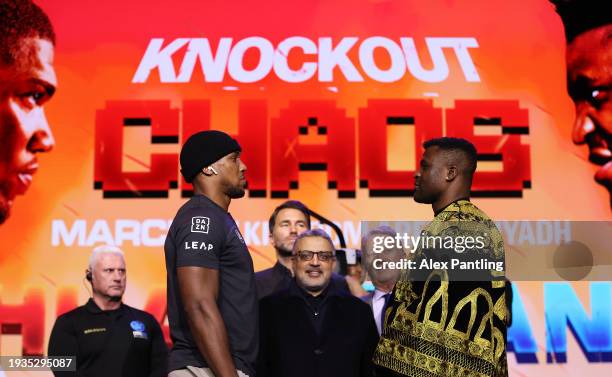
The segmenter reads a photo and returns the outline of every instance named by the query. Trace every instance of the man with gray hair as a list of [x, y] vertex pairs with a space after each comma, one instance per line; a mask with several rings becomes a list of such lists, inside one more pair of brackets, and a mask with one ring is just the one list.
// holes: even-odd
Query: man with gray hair
[[56, 376], [92, 376], [159, 377], [167, 375], [167, 349], [159, 323], [152, 315], [124, 304], [122, 299], [126, 286], [126, 266], [123, 251], [115, 246], [103, 245], [95, 248], [89, 259], [89, 265], [85, 272], [85, 279], [91, 284], [92, 296], [85, 305], [79, 307], [58, 317], [52, 331], [49, 343], [49, 356], [76, 356], [76, 372], [54, 372]]
[[[276, 207], [269, 219], [270, 242], [276, 251], [277, 261], [273, 267], [256, 273], [255, 275], [257, 290], [258, 300], [273, 293], [287, 288], [293, 279], [292, 260], [292, 249], [299, 234], [311, 229], [311, 217], [310, 212], [306, 205], [296, 200], [289, 200]], [[342, 291], [350, 292], [348, 284], [349, 280], [340, 274], [332, 273], [331, 283], [336, 285]]]
[[373, 245], [374, 237], [383, 236], [396, 237], [396, 231], [388, 226], [379, 226], [366, 233], [362, 238], [362, 261], [364, 270], [366, 271], [375, 289], [361, 299], [371, 306], [376, 324], [378, 333], [381, 334], [384, 320], [385, 309], [391, 296], [395, 284], [399, 278], [401, 270], [389, 268], [387, 262], [397, 262], [406, 256], [404, 250], [400, 248], [385, 249], [380, 253], [373, 252]]
[[306, 231], [298, 235], [293, 247], [293, 263], [294, 278], [288, 288], [263, 298], [260, 302], [260, 348], [257, 375], [267, 377], [364, 377], [373, 375], [372, 355], [378, 338], [372, 314], [367, 305], [352, 295], [339, 291], [335, 284], [330, 284], [332, 273], [336, 259], [334, 246], [328, 234], [320, 229]]

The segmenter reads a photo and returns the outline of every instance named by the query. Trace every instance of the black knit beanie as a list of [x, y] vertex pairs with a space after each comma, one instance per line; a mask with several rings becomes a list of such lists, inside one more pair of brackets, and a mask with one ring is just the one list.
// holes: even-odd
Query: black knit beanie
[[223, 132], [215, 130], [208, 130], [199, 132], [189, 137], [182, 147], [180, 157], [181, 172], [184, 178], [187, 182], [191, 183], [197, 174], [205, 167], [215, 162], [226, 155], [237, 151], [241, 151], [241, 148], [237, 141], [227, 134]]

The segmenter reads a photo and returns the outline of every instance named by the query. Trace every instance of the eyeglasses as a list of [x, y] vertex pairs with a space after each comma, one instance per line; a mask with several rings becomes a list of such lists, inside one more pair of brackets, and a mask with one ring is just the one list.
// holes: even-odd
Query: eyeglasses
[[301, 250], [297, 252], [297, 254], [298, 258], [303, 261], [311, 261], [315, 255], [316, 255], [319, 261], [324, 262], [332, 261], [335, 257], [334, 253], [333, 252], [325, 251], [318, 251], [318, 252], [306, 250]]

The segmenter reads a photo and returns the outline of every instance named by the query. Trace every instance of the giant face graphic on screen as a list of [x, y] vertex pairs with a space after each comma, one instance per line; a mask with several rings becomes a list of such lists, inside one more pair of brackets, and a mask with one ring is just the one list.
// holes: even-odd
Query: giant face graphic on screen
[[612, 98], [610, 97], [612, 85], [612, 14], [603, 7], [606, 2], [578, 0], [556, 0], [556, 5], [565, 27], [567, 46], [566, 54], [567, 64], [568, 91], [576, 107], [576, 117], [572, 132], [572, 139], [575, 144], [589, 146], [589, 161], [600, 166], [594, 176], [595, 181], [607, 188], [611, 195], [610, 205], [612, 206]]
[[44, 112], [44, 105], [53, 96], [57, 83], [53, 63], [55, 35], [47, 15], [37, 6], [30, 1], [14, 0], [0, 0], [0, 182], [0, 225], [8, 218], [15, 198], [26, 193], [38, 168], [37, 153], [50, 151], [54, 144], [54, 139]]

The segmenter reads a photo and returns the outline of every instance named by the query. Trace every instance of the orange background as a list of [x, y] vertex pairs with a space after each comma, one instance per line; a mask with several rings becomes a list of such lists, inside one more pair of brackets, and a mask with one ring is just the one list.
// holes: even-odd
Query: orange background
[[[567, 94], [565, 75], [565, 43], [561, 21], [548, 1], [377, 1], [245, 2], [199, 1], [162, 3], [139, 1], [39, 1], [55, 27], [57, 39], [55, 66], [59, 82], [58, 91], [45, 110], [58, 144], [50, 154], [40, 157], [41, 168], [26, 196], [17, 198], [11, 218], [0, 228], [0, 295], [3, 304], [19, 303], [28, 288], [43, 288], [46, 297], [45, 340], [53, 324], [58, 289], [69, 286], [79, 290], [79, 302], [84, 302], [90, 294], [81, 285], [91, 247], [51, 247], [51, 220], [63, 219], [69, 226], [73, 220], [172, 218], [183, 200], [177, 190], [171, 190], [169, 199], [102, 199], [102, 192], [93, 188], [95, 111], [103, 108], [108, 100], [170, 100], [173, 108], [180, 108], [184, 99], [211, 99], [212, 128], [237, 132], [237, 107], [239, 99], [265, 99], [268, 104], [268, 121], [293, 100], [331, 99], [351, 117], [357, 118], [357, 109], [365, 106], [368, 99], [432, 99], [436, 108], [452, 108], [456, 99], [516, 99], [529, 113], [530, 134], [521, 138], [530, 145], [532, 189], [523, 190], [523, 198], [474, 199], [475, 203], [494, 219], [539, 219], [610, 220], [607, 192], [593, 181], [594, 168], [586, 160], [586, 149], [572, 145], [569, 132], [574, 116], [573, 104]], [[339, 81], [323, 84], [314, 79], [297, 85], [283, 82], [271, 74], [260, 82], [249, 84], [234, 83], [226, 72], [224, 83], [205, 83], [197, 65], [190, 84], [162, 84], [154, 72], [145, 84], [132, 84], [132, 78], [151, 38], [164, 38], [167, 43], [177, 37], [204, 37], [215, 43], [222, 37], [232, 37], [235, 42], [249, 36], [263, 36], [275, 45], [289, 36], [304, 36], [314, 41], [323, 36], [334, 38], [384, 36], [397, 41], [401, 37], [413, 37], [422, 60], [428, 60], [424, 37], [475, 37], [480, 47], [469, 50], [481, 80], [478, 84], [466, 82], [453, 54], [446, 52], [450, 73], [446, 82], [425, 84], [408, 74], [396, 83], [378, 83], [366, 77], [362, 83]], [[369, 198], [367, 191], [359, 188], [355, 199], [338, 199], [336, 190], [328, 190], [325, 172], [300, 172], [300, 189], [291, 191], [290, 198], [301, 200], [318, 212], [337, 221], [430, 219], [432, 215], [430, 207], [414, 203], [411, 198]], [[129, 273], [125, 302], [142, 309], [149, 293], [166, 287], [163, 248], [124, 246]], [[568, 365], [546, 365], [544, 353], [539, 354], [540, 365], [517, 365], [513, 354], [509, 354], [512, 375], [572, 375], [579, 370], [588, 375], [603, 375], [604, 365], [589, 364], [570, 335], [568, 339]], [[519, 283], [520, 289], [538, 344], [545, 345], [542, 283]], [[241, 222], [264, 220], [282, 200], [244, 198], [231, 202], [231, 214]], [[136, 135], [125, 152], [146, 159], [151, 152], [178, 153], [180, 146], [139, 144]], [[275, 256], [270, 246], [252, 249], [256, 271], [270, 266]], [[587, 284], [574, 284], [588, 309]], [[17, 346], [5, 343], [2, 354]], [[126, 160], [125, 169], [139, 169]], [[239, 90], [227, 91], [223, 86], [235, 86]]]

